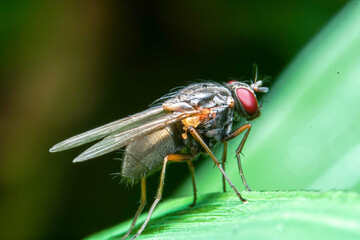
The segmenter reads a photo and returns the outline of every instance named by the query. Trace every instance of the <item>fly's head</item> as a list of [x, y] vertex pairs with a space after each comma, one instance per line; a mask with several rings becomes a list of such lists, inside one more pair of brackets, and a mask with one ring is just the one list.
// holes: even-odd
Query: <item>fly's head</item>
[[260, 114], [261, 107], [259, 106], [255, 92], [265, 93], [269, 91], [267, 87], [262, 87], [263, 81], [257, 79], [257, 68], [255, 65], [255, 76], [253, 81], [252, 79], [250, 85], [244, 82], [234, 81], [229, 81], [226, 86], [232, 93], [232, 95], [235, 101], [235, 106], [237, 111], [240, 116], [248, 120], [256, 119]]

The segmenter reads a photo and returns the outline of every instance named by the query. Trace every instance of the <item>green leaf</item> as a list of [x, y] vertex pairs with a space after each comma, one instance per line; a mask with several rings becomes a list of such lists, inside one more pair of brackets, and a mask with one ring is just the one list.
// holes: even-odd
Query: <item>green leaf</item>
[[[227, 193], [216, 193], [201, 195], [196, 206], [191, 208], [187, 207], [192, 201], [192, 197], [169, 200], [159, 205], [147, 227], [138, 239], [253, 239], [288, 239], [360, 239], [360, 194], [352, 192], [342, 192], [338, 191], [318, 192], [305, 191], [293, 192], [280, 191], [278, 192], [245, 192], [241, 194], [249, 200], [247, 204], [242, 203], [233, 192]], [[108, 239], [124, 235], [132, 221], [128, 221], [114, 227], [91, 236], [86, 239]], [[137, 227], [141, 224], [145, 217], [144, 213], [140, 218]], [[132, 234], [137, 233], [135, 228]]]

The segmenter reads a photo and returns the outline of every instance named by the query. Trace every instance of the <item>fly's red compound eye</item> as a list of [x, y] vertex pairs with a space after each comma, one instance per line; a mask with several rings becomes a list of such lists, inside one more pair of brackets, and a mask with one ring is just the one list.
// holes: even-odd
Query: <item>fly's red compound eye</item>
[[258, 110], [258, 104], [257, 100], [255, 96], [252, 92], [245, 88], [240, 88], [236, 89], [237, 96], [241, 104], [246, 112], [249, 116], [252, 116], [256, 114]]
[[234, 80], [229, 81], [226, 83], [231, 84], [237, 81]]

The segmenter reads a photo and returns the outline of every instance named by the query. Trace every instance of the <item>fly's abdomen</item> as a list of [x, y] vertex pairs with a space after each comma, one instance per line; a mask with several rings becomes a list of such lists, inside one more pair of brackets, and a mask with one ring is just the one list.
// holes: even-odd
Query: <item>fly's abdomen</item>
[[122, 173], [121, 171], [123, 177], [138, 180], [146, 176], [150, 175], [159, 170], [162, 166], [164, 158], [169, 154], [175, 153], [182, 149], [180, 142], [172, 135], [176, 136], [178, 135], [174, 133], [175, 129], [174, 125], [169, 127], [156, 131], [137, 140], [136, 140], [127, 146], [124, 156], [124, 160], [122, 166]]

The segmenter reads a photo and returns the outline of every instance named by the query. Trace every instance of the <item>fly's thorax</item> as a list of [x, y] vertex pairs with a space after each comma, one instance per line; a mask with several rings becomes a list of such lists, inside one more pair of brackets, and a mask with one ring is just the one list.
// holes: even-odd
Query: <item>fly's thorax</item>
[[226, 105], [229, 97], [231, 97], [231, 92], [227, 88], [222, 85], [218, 83], [212, 82], [204, 82], [192, 84], [184, 88], [179, 91], [175, 92], [164, 102], [163, 107], [169, 110], [178, 112], [185, 111], [202, 108], [202, 109], [215, 107], [222, 106]]
[[234, 109], [228, 108], [220, 108], [216, 110], [216, 114], [213, 114], [214, 117], [209, 121], [206, 122], [198, 127], [199, 132], [204, 136], [209, 139], [209, 143], [208, 143], [210, 147], [216, 143], [221, 141], [225, 135], [229, 133], [234, 117]]
[[230, 133], [233, 120], [234, 109], [227, 107], [208, 109], [208, 111], [204, 111], [203, 115], [196, 116], [189, 118], [184, 119], [182, 122], [182, 130], [183, 128], [182, 138], [186, 146], [188, 146], [189, 150], [193, 155], [201, 151], [202, 148], [198, 142], [192, 138], [188, 131], [189, 126], [193, 127], [199, 132], [206, 144], [210, 147], [214, 146], [218, 142], [222, 141], [224, 136]]

